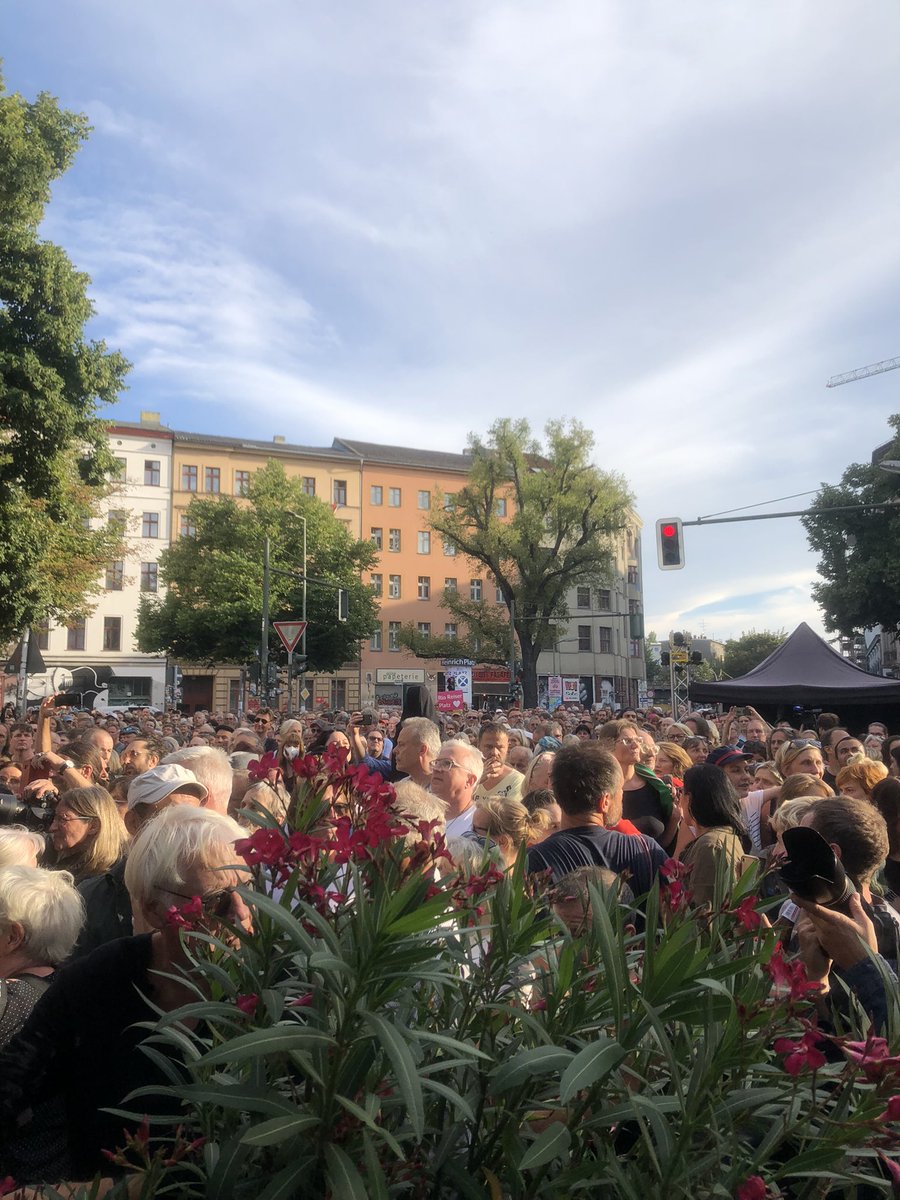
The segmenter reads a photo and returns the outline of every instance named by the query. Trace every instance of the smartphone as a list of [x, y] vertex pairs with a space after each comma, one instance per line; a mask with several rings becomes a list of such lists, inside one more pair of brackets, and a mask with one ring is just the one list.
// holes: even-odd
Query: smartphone
[[51, 707], [61, 708], [66, 707], [82, 707], [83, 695], [80, 693], [61, 693], [53, 696]]

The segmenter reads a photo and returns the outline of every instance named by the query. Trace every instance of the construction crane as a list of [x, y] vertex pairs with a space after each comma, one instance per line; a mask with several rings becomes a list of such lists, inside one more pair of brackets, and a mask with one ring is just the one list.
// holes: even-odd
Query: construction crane
[[895, 357], [830, 378], [826, 384], [828, 389], [895, 369], [900, 368], [900, 357]]

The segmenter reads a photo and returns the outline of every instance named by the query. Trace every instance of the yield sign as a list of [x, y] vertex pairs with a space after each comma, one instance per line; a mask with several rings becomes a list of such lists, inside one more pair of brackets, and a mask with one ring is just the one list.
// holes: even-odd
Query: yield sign
[[274, 621], [273, 625], [288, 653], [292, 653], [307, 627], [308, 621]]

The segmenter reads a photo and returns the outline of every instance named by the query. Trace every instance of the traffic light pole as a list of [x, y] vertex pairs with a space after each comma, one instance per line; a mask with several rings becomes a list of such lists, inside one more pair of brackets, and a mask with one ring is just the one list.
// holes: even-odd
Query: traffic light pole
[[270, 562], [270, 539], [266, 536], [264, 552], [263, 585], [261, 632], [260, 653], [260, 676], [258, 688], [261, 706], [268, 707], [269, 692], [268, 669], [269, 651], [268, 647], [269, 633], [270, 584], [271, 567]]

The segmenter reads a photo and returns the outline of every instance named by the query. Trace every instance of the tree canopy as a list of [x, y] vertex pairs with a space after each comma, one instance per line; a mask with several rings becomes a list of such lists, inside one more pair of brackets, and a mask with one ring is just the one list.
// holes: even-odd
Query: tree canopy
[[[309, 582], [307, 594], [307, 649], [309, 670], [332, 671], [357, 657], [359, 640], [373, 634], [378, 610], [370, 588], [361, 581], [359, 572], [371, 566], [378, 554], [369, 542], [355, 540], [326, 504], [304, 494], [300, 479], [288, 479], [281, 464], [271, 461], [251, 477], [246, 501], [224, 497], [194, 497], [186, 513], [197, 533], [181, 538], [160, 555], [160, 577], [167, 590], [163, 596], [141, 598], [137, 639], [143, 652], [163, 653], [189, 663], [245, 663], [251, 661], [259, 647], [265, 537], [270, 538], [270, 620], [300, 618], [302, 605], [303, 526], [294, 513], [307, 520], [307, 576], [333, 582], [334, 587]], [[337, 621], [337, 586], [349, 593], [349, 620], [344, 623]], [[277, 659], [280, 643], [272, 630], [269, 649]]]
[[114, 402], [129, 367], [124, 357], [87, 338], [84, 329], [94, 310], [87, 294], [89, 277], [76, 270], [62, 248], [37, 236], [53, 182], [65, 173], [89, 130], [84, 116], [63, 110], [46, 92], [31, 103], [18, 94], [7, 94], [0, 77], [0, 642], [45, 618], [64, 621], [90, 610], [89, 594], [99, 590], [102, 567], [121, 553], [121, 526], [91, 522], [114, 466], [97, 406]]
[[[893, 631], [900, 625], [900, 506], [896, 505], [899, 490], [897, 476], [874, 465], [854, 463], [844, 471], [840, 485], [823, 485], [803, 522], [811, 548], [819, 554], [818, 570], [822, 580], [813, 585], [812, 596], [822, 609], [826, 629], [847, 636], [877, 625]], [[887, 419], [895, 435], [882, 456], [888, 460], [900, 459], [900, 413]], [[838, 507], [856, 505], [873, 505], [848, 512], [828, 512]]]
[[[561, 622], [568, 620], [568, 593], [576, 584], [598, 586], [609, 583], [615, 565], [615, 544], [629, 523], [632, 497], [623, 476], [597, 468], [591, 461], [594, 435], [577, 421], [552, 420], [545, 427], [543, 444], [534, 438], [526, 420], [501, 419], [493, 424], [485, 441], [471, 434], [469, 444], [472, 463], [467, 482], [452, 498], [435, 496], [430, 518], [431, 527], [460, 553], [489, 569], [491, 580], [485, 582], [485, 594], [498, 587], [507, 612], [511, 611], [522, 663], [522, 682], [526, 705], [537, 703], [537, 659], [540, 652], [554, 645]], [[497, 605], [489, 600], [473, 601], [460, 594], [444, 592], [443, 604], [468, 627], [470, 634], [497, 648]]]
[[783, 629], [775, 632], [750, 630], [735, 639], [730, 639], [725, 642], [725, 653], [723, 668], [726, 675], [732, 678], [738, 678], [756, 667], [786, 640], [787, 635]]

